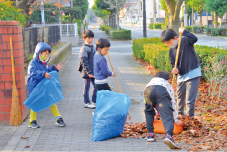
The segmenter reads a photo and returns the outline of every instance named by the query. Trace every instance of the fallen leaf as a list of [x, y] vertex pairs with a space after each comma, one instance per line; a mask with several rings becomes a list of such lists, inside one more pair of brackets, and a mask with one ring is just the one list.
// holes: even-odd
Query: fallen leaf
[[28, 139], [30, 137], [21, 136], [21, 139]]
[[25, 147], [25, 148], [29, 148], [31, 146], [28, 145], [26, 146]]
[[73, 88], [69, 88], [67, 89], [71, 89]]

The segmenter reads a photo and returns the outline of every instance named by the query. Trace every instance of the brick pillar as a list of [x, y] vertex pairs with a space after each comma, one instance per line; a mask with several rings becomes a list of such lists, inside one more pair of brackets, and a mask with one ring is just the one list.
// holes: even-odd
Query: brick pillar
[[22, 27], [20, 26], [18, 21], [0, 21], [0, 122], [3, 123], [9, 123], [12, 100], [12, 84], [13, 86], [12, 77], [12, 71], [10, 43], [10, 37], [12, 37], [13, 45], [13, 52], [15, 68], [16, 82], [17, 89], [18, 93], [19, 103], [20, 103], [23, 120], [26, 118], [26, 109], [24, 104], [22, 103], [25, 101], [26, 97], [25, 81], [24, 60], [23, 38], [22, 33]]

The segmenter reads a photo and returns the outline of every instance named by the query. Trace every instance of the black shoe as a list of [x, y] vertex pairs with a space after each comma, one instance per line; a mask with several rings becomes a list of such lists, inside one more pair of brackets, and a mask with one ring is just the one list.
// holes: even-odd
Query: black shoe
[[60, 118], [56, 121], [56, 124], [62, 127], [66, 126], [66, 125], [63, 120], [64, 119]]
[[31, 128], [40, 128], [40, 126], [38, 125], [36, 120], [33, 120], [31, 123], [29, 120], [29, 124], [28, 127]]
[[170, 135], [166, 135], [166, 138], [164, 139], [164, 143], [170, 147], [168, 148], [175, 149], [179, 149], [179, 148], [176, 144], [173, 139]]
[[144, 138], [148, 141], [151, 142], [155, 141], [154, 137], [154, 133], [148, 133], [146, 137]]

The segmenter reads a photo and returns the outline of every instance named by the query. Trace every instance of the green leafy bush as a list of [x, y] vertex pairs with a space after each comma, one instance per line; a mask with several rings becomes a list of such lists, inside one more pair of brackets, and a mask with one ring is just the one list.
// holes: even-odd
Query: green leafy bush
[[119, 30], [118, 32], [118, 30], [114, 31], [111, 31], [111, 38], [114, 39], [131, 39], [131, 30], [123, 29]]
[[3, 21], [19, 21], [20, 25], [25, 25], [26, 23], [26, 15], [22, 13], [23, 11], [23, 10], [13, 6], [13, 3], [15, 2], [9, 1], [3, 1], [5, 2], [0, 2], [0, 20]]
[[153, 29], [153, 24], [149, 24], [149, 29]]
[[168, 25], [164, 24], [162, 24], [161, 27], [162, 30], [167, 30], [168, 29]]
[[188, 26], [183, 27], [187, 30], [187, 31], [192, 32], [192, 27]]
[[[59, 18], [61, 15], [60, 11], [55, 11], [58, 10], [58, 6], [54, 5], [52, 4], [54, 3], [45, 3], [44, 6], [44, 14], [45, 22], [46, 24], [57, 23], [59, 22]], [[29, 19], [30, 22], [37, 22], [41, 23], [41, 10], [39, 9], [35, 9], [31, 15]], [[65, 18], [61, 19], [64, 21]], [[70, 18], [70, 17], [67, 18], [67, 15], [66, 17], [67, 19]], [[52, 13], [55, 12], [54, 14]]]
[[192, 27], [193, 33], [200, 33], [198, 31], [200, 27], [196, 26], [194, 26]]
[[143, 50], [144, 50], [144, 46], [145, 44], [160, 43], [162, 42], [160, 38], [156, 37], [152, 38], [151, 38], [135, 39], [133, 41], [133, 47], [132, 45], [133, 50], [133, 54], [134, 54], [136, 58], [140, 59], [144, 59], [145, 58], [145, 54]]
[[105, 26], [104, 29], [105, 29], [105, 33], [108, 35], [109, 35], [111, 30], [112, 30], [112, 28], [108, 26]]
[[153, 25], [153, 29], [161, 29], [161, 25], [163, 24], [159, 23], [156, 23], [154, 24]]
[[209, 35], [211, 34], [211, 27], [206, 27], [206, 34]]
[[227, 32], [227, 28], [212, 28], [211, 31], [211, 36], [225, 35], [226, 35]]

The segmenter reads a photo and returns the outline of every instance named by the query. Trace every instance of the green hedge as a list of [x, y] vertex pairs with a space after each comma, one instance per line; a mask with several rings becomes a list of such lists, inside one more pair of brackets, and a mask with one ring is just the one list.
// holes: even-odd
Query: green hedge
[[162, 25], [165, 25], [161, 23], [156, 23], [154, 24], [149, 24], [149, 29], [162, 29]]
[[206, 27], [206, 34], [209, 35], [211, 34], [211, 27]]
[[161, 25], [163, 24], [159, 23], [156, 23], [154, 24], [153, 25], [153, 29], [161, 29]]
[[149, 29], [153, 29], [153, 24], [149, 24]]
[[168, 25], [164, 24], [162, 24], [161, 27], [162, 30], [167, 30], [168, 29]]
[[187, 31], [192, 32], [192, 27], [188, 26], [184, 26], [184, 27]]
[[211, 31], [211, 36], [215, 36], [222, 35], [223, 36], [227, 34], [227, 28], [212, 28]]
[[[145, 61], [150, 63], [151, 64], [157, 69], [161, 69], [162, 71], [166, 71], [170, 72], [172, 70], [169, 59], [169, 53], [168, 55], [169, 48], [165, 43], [161, 42], [160, 38], [154, 37], [156, 38], [152, 38], [134, 39], [133, 42], [133, 54], [134, 54], [136, 58], [145, 60]], [[212, 63], [210, 63], [211, 57], [212, 59], [215, 55], [215, 59], [218, 61], [217, 62], [223, 59], [223, 58], [227, 60], [227, 49], [221, 49], [213, 47], [195, 45], [195, 50], [197, 55], [203, 72], [206, 66], [210, 67]]]
[[108, 26], [105, 27], [105, 32], [108, 36], [109, 35], [111, 30], [112, 30], [112, 28]]
[[123, 29], [119, 30], [121, 31], [111, 31], [111, 38], [114, 39], [131, 39], [131, 30]]

